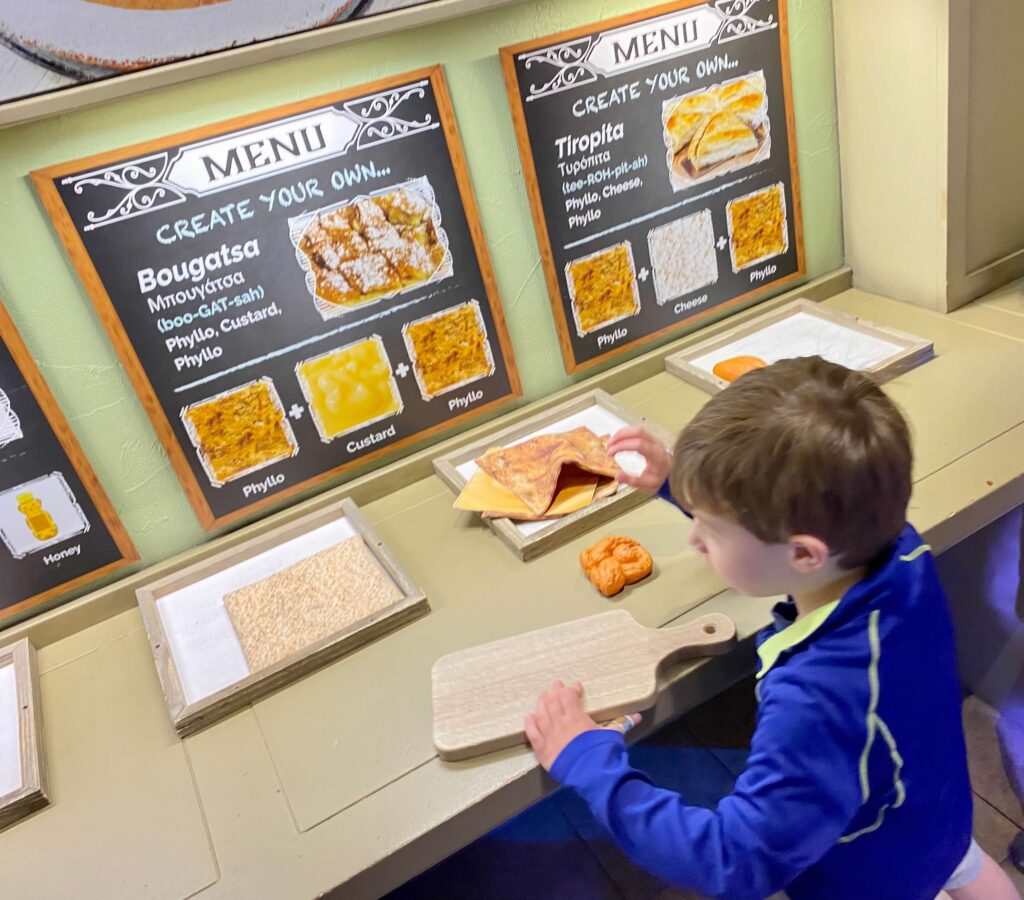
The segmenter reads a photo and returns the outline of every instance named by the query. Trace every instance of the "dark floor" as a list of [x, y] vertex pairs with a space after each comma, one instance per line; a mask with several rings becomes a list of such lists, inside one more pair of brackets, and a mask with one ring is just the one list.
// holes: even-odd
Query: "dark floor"
[[[559, 791], [391, 894], [387, 900], [563, 900], [684, 900], [690, 896], [635, 867], [610, 841], [579, 798], [570, 791]], [[755, 706], [751, 678], [637, 744], [630, 751], [631, 760], [658, 784], [681, 791], [695, 804], [714, 806], [729, 790], [744, 764], [753, 727]], [[975, 801], [975, 836], [984, 849], [1007, 869], [1024, 897], [1024, 877], [1007, 862], [1007, 846], [1017, 831], [1024, 828], [1024, 814], [1005, 775], [994, 730], [995, 712], [972, 697], [965, 702], [964, 716]]]

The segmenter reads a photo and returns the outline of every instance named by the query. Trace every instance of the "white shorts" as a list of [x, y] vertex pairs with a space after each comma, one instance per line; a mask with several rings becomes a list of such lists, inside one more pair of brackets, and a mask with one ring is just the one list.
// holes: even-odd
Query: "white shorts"
[[964, 857], [944, 886], [944, 890], [948, 891], [957, 889], [967, 886], [978, 877], [983, 860], [983, 852], [973, 837]]
[[[979, 876], [983, 858], [983, 851], [973, 838], [964, 857], [944, 886], [945, 891], [954, 890], [967, 886]], [[771, 896], [766, 900], [787, 900], [788, 895], [783, 892]]]

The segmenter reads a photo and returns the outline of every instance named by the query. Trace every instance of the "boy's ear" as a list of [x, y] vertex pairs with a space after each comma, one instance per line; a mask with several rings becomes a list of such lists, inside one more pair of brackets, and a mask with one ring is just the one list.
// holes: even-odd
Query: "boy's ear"
[[803, 574], [808, 574], [818, 570], [828, 563], [831, 554], [828, 545], [821, 539], [811, 535], [799, 534], [791, 536], [788, 542], [790, 554], [790, 564], [797, 571]]

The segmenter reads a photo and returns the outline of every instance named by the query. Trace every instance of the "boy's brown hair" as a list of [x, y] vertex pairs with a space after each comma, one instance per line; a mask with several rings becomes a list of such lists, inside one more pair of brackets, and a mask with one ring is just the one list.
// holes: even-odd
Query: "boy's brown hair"
[[669, 481], [672, 492], [683, 504], [732, 519], [766, 543], [783, 543], [795, 534], [810, 534], [823, 540], [845, 569], [869, 564], [903, 529], [910, 494], [912, 453], [907, 423], [895, 405], [869, 377], [815, 356], [787, 360], [747, 373], [707, 403], [677, 438]]

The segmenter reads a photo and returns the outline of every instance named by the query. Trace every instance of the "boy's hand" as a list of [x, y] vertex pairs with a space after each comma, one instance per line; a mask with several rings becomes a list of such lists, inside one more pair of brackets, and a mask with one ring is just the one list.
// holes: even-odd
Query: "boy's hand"
[[643, 428], [639, 426], [629, 426], [618, 431], [611, 438], [608, 445], [608, 453], [612, 456], [625, 451], [634, 451], [643, 456], [646, 462], [646, 468], [638, 475], [632, 475], [619, 469], [618, 479], [621, 483], [653, 493], [659, 490], [668, 476], [671, 465], [671, 456], [662, 444]]
[[542, 767], [548, 772], [562, 750], [579, 734], [600, 727], [583, 710], [581, 702], [583, 686], [578, 682], [569, 687], [557, 680], [550, 690], [540, 695], [535, 711], [526, 717], [524, 723], [527, 737]]
[[[526, 735], [542, 767], [548, 772], [563, 749], [578, 735], [589, 730], [596, 730], [601, 727], [583, 710], [581, 701], [583, 689], [579, 682], [567, 687], [562, 681], [557, 681], [550, 690], [540, 695], [535, 711], [527, 716], [524, 721]], [[607, 726], [624, 732], [641, 720], [637, 713]]]

